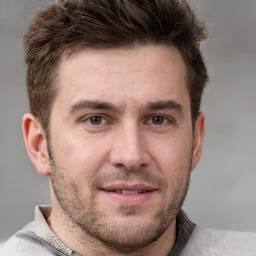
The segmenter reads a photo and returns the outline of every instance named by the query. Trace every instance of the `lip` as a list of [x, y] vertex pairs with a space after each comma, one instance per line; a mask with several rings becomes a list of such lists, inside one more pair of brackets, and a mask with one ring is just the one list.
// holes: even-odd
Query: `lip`
[[156, 188], [147, 184], [141, 183], [132, 184], [124, 183], [115, 183], [117, 184], [113, 184], [106, 186], [100, 189], [108, 191], [113, 190], [140, 190], [151, 191], [156, 190]]
[[[135, 184], [119, 183], [117, 184], [112, 184], [99, 189], [101, 190], [100, 191], [111, 200], [118, 203], [123, 205], [132, 206], [139, 205], [149, 200], [156, 193], [157, 189], [154, 187], [147, 184], [139, 183]], [[117, 190], [140, 191], [146, 191], [141, 193], [135, 194], [124, 194], [115, 192], [113, 192]]]

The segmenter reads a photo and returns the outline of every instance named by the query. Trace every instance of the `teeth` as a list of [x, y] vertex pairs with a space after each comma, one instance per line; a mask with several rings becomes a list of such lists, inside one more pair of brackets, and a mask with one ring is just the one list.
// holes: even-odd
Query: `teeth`
[[111, 192], [113, 192], [119, 193], [120, 194], [133, 195], [146, 192], [147, 191], [141, 190], [136, 190], [132, 191], [128, 190], [115, 190]]
[[138, 194], [138, 191], [134, 191], [122, 190], [122, 194], [132, 195], [137, 194]]

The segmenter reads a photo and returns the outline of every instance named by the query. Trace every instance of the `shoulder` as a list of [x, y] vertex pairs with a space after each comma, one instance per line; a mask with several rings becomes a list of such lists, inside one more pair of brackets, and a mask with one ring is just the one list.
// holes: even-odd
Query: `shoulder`
[[209, 256], [230, 256], [228, 255], [237, 256], [252, 256], [256, 255], [256, 233], [248, 232], [227, 231], [215, 229], [207, 228], [196, 227], [189, 241], [182, 254], [182, 256], [192, 256], [196, 255]]
[[22, 229], [16, 233], [3, 244], [1, 245], [0, 250], [0, 255], [17, 256], [32, 256], [36, 255], [40, 256], [44, 256], [63, 255], [56, 251], [36, 235], [32, 232], [28, 230]]

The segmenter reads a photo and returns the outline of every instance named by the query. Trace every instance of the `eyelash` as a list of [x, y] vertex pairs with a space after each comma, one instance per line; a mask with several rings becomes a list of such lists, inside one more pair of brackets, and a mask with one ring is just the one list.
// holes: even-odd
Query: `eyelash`
[[[95, 115], [87, 116], [87, 117], [82, 119], [81, 122], [84, 123], [88, 123], [92, 126], [98, 126], [102, 125], [102, 120], [104, 120], [104, 124], [108, 122], [107, 118], [106, 118], [103, 116], [99, 114], [100, 115]], [[98, 124], [94, 124], [91, 122], [93, 118], [100, 118], [101, 120], [100, 124], [96, 125]]]
[[[152, 115], [147, 117], [145, 122], [142, 123], [147, 124], [149, 124], [153, 126], [162, 126], [167, 124], [168, 123], [173, 123], [173, 120], [169, 117], [167, 117], [163, 115]], [[85, 123], [89, 123], [91, 126], [95, 126], [95, 127], [103, 125], [109, 123], [107, 122], [111, 123], [107, 118], [102, 115], [98, 114], [99, 115], [93, 115], [87, 116], [87, 117], [82, 119], [81, 122]], [[100, 119], [100, 123], [98, 124], [93, 124], [92, 121], [93, 118], [98, 118]], [[154, 117], [156, 122], [157, 121], [156, 119], [159, 118], [162, 120], [158, 120], [158, 121], [162, 122], [161, 121], [163, 122], [159, 124], [155, 124], [154, 121]], [[103, 123], [101, 122], [104, 121]]]
[[[148, 123], [150, 120], [150, 124], [156, 126], [160, 126], [168, 124], [166, 123], [171, 123], [171, 122], [170, 118], [163, 115], [152, 115], [154, 116], [149, 116], [151, 117], [147, 119], [146, 123]], [[154, 117], [156, 122], [157, 120], [155, 119], [159, 118], [158, 119], [160, 118], [161, 120], [159, 121], [162, 121], [163, 122], [159, 124], [155, 124], [154, 121]]]

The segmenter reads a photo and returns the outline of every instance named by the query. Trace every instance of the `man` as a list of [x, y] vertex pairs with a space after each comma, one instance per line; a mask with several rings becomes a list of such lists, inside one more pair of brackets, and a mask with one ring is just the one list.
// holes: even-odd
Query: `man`
[[29, 156], [40, 174], [49, 176], [52, 207], [36, 207], [35, 220], [26, 226], [6, 242], [0, 251], [0, 255], [148, 255], [170, 256], [217, 255], [256, 255], [256, 234], [227, 232], [197, 227], [187, 217], [181, 209], [189, 184], [190, 175], [200, 159], [205, 123], [204, 115], [200, 110], [201, 97], [208, 78], [207, 72], [198, 44], [206, 37], [205, 26], [195, 15], [185, 0], [139, 0], [66, 0], [55, 2], [45, 10], [38, 13], [25, 35], [25, 56], [27, 67], [27, 87], [31, 111], [23, 117], [23, 133]]

